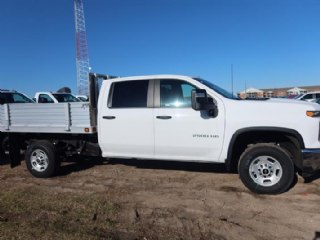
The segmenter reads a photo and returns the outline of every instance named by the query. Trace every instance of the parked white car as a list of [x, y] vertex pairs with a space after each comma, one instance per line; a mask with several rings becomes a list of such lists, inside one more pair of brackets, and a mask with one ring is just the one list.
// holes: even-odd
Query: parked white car
[[88, 96], [84, 95], [75, 95], [75, 97], [76, 97], [83, 102], [88, 102], [89, 100]]
[[21, 93], [14, 90], [8, 90], [0, 89], [0, 104], [13, 103], [34, 103], [34, 101], [32, 100], [24, 94]]
[[320, 92], [310, 92], [308, 93], [300, 94], [293, 98], [297, 100], [302, 100], [310, 102], [313, 102], [320, 98]]
[[54, 103], [73, 102], [79, 102], [82, 101], [78, 99], [78, 98], [73, 95], [69, 93], [60, 93], [42, 92], [37, 92], [34, 98], [35, 102], [40, 103]]

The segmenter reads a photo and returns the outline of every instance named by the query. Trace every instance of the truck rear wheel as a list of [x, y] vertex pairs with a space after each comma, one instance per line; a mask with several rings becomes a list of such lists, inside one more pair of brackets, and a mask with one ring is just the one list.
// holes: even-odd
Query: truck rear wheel
[[33, 176], [40, 178], [46, 178], [51, 177], [55, 175], [60, 166], [60, 162], [58, 157], [56, 155], [55, 149], [54, 145], [50, 142], [41, 140], [42, 141], [37, 141], [30, 144], [26, 152], [25, 157], [26, 164], [28, 169]]
[[294, 165], [288, 152], [277, 145], [271, 144], [256, 144], [246, 149], [246, 151], [241, 155], [238, 168], [240, 178], [246, 187], [253, 192], [261, 194], [278, 194], [287, 191], [292, 184], [295, 176], [295, 170]]

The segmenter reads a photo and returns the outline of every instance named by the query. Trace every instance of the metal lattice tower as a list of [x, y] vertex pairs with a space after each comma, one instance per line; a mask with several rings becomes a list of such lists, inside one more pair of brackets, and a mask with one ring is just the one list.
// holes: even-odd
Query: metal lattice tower
[[86, 32], [85, 23], [84, 11], [83, 6], [83, 0], [74, 0], [75, 25], [76, 33], [76, 54], [77, 76], [77, 82], [78, 94], [84, 95], [88, 95], [88, 89], [89, 73], [90, 69], [89, 60], [88, 48]]

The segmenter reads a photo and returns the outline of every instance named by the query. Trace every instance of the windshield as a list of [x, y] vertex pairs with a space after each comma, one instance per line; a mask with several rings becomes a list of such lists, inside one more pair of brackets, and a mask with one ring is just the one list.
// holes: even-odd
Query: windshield
[[60, 94], [53, 94], [53, 95], [57, 100], [59, 102], [79, 102], [81, 101], [74, 96], [70, 94], [64, 93], [66, 94], [62, 94], [58, 93]]
[[9, 103], [33, 103], [33, 101], [22, 94], [18, 93], [10, 92], [3, 92], [1, 93], [0, 94], [0, 104]]
[[235, 96], [231, 93], [224, 89], [206, 80], [199, 78], [192, 78], [195, 80], [203, 84], [216, 92], [226, 98], [233, 99], [239, 99], [239, 98]]

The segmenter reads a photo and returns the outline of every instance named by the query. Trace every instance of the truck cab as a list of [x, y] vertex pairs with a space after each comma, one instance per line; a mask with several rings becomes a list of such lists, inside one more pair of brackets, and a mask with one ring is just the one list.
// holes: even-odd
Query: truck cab
[[213, 91], [208, 92], [208, 96], [212, 98], [219, 112], [214, 116], [210, 116], [208, 111], [197, 111], [192, 108], [192, 91], [203, 87], [199, 80], [183, 76], [163, 75], [153, 76], [113, 79], [109, 81], [104, 81], [100, 94], [98, 105], [99, 109], [98, 126], [99, 142], [103, 156], [122, 157], [132, 157], [192, 161], [211, 161], [219, 162], [224, 137], [225, 121], [225, 108], [220, 95]]

